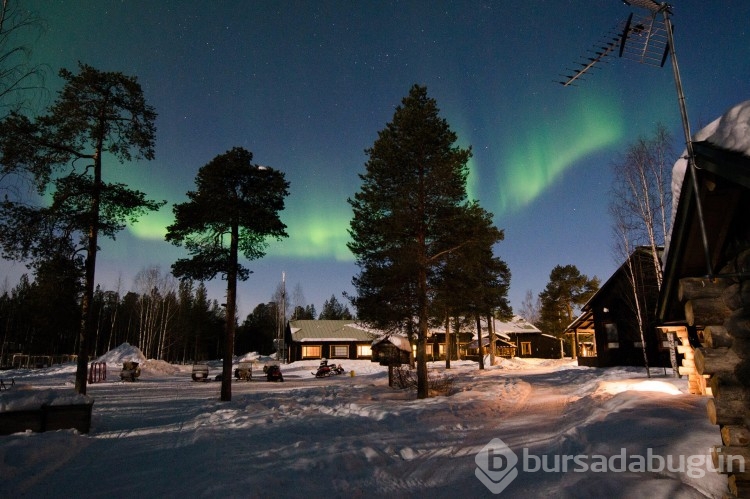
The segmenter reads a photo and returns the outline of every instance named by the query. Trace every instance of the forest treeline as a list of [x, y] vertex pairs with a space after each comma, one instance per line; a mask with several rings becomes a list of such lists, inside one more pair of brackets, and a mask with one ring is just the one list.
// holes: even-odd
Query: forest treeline
[[[209, 298], [204, 283], [187, 280], [179, 281], [169, 274], [163, 274], [157, 266], [138, 272], [131, 291], [107, 290], [98, 285], [94, 294], [93, 309], [96, 333], [92, 354], [95, 358], [124, 343], [137, 346], [147, 358], [164, 360], [173, 363], [189, 363], [222, 357], [222, 344], [226, 313], [225, 307], [216, 300]], [[14, 354], [70, 357], [78, 351], [78, 332], [80, 328], [80, 284], [57, 271], [36, 271], [34, 279], [25, 274], [12, 289], [6, 281], [0, 295], [0, 366], [11, 366]], [[273, 296], [269, 302], [258, 304], [238, 326], [234, 351], [240, 355], [250, 351], [266, 355], [273, 354], [280, 325], [287, 321], [278, 319], [283, 312], [278, 306], [280, 296]], [[332, 295], [324, 304], [321, 313], [317, 314], [314, 305], [285, 305], [287, 319], [352, 319], [349, 310]]]

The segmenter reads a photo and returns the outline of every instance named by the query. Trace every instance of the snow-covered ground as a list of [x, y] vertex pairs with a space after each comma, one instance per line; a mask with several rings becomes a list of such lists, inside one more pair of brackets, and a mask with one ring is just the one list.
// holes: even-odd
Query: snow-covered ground
[[[348, 374], [325, 379], [313, 378], [317, 360], [283, 365], [284, 383], [233, 381], [231, 402], [219, 402], [220, 382], [191, 382], [190, 367], [140, 359], [135, 348], [120, 348], [101, 359], [108, 363], [108, 381], [88, 386], [88, 396], [95, 400], [90, 434], [67, 430], [42, 433], [23, 433], [0, 437], [0, 497], [435, 497], [493, 497], [486, 483], [503, 497], [664, 497], [720, 497], [726, 489], [726, 477], [705, 469], [708, 448], [721, 443], [718, 428], [707, 421], [704, 398], [686, 393], [686, 382], [660, 370], [649, 380], [641, 368], [598, 369], [578, 367], [572, 360], [506, 360], [481, 372], [473, 362], [453, 362], [454, 395], [417, 400], [415, 394], [387, 387], [387, 368], [367, 361], [342, 361]], [[73, 389], [74, 364], [43, 369], [0, 372], [0, 379], [16, 378], [16, 387], [0, 393], [0, 403], [14, 391], [69, 394]], [[142, 374], [137, 383], [120, 383], [118, 375], [122, 360], [141, 360]], [[442, 373], [445, 363], [433, 363], [429, 367]], [[639, 469], [637, 456], [646, 458], [645, 470]], [[211, 375], [221, 372], [217, 361]]]

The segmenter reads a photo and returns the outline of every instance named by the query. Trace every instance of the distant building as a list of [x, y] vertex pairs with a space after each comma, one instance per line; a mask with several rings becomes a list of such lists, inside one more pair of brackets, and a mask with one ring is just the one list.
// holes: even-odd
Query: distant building
[[353, 320], [297, 320], [289, 322], [286, 331], [286, 342], [289, 362], [308, 359], [370, 359], [372, 355], [371, 346], [374, 340], [383, 334], [367, 329], [364, 325], [359, 325]]
[[515, 357], [527, 357], [551, 359], [558, 359], [563, 357], [563, 349], [562, 340], [552, 335], [546, 334], [520, 316], [515, 316], [510, 321], [504, 322], [495, 320], [494, 325], [494, 330], [496, 335], [500, 334], [516, 347]]
[[[567, 327], [565, 332], [572, 340], [579, 365], [596, 367], [619, 366], [644, 366], [644, 338], [649, 367], [667, 367], [671, 365], [666, 336], [656, 329], [656, 319], [655, 314], [659, 291], [650, 247], [639, 247], [629, 257], [589, 300], [582, 308], [580, 316]], [[635, 276], [644, 331], [643, 340], [638, 324], [631, 275]]]

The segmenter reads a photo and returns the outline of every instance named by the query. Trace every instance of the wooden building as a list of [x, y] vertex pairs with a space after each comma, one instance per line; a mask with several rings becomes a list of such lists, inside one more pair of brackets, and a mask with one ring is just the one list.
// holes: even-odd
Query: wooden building
[[409, 341], [406, 337], [398, 335], [387, 335], [372, 342], [372, 361], [388, 366], [395, 366], [409, 364], [413, 349]]
[[[651, 248], [639, 247], [628, 258], [588, 301], [582, 308], [580, 316], [567, 327], [565, 333], [573, 341], [573, 350], [579, 365], [596, 367], [619, 366], [644, 366], [644, 342], [649, 367], [671, 367], [670, 353], [665, 335], [656, 328], [656, 305], [658, 297], [657, 280]], [[639, 312], [643, 331], [643, 339], [638, 318]], [[640, 306], [636, 307], [636, 295]]]
[[[686, 173], [681, 187], [664, 268], [664, 279], [658, 303], [657, 316], [663, 331], [677, 336], [684, 356], [680, 372], [688, 376], [690, 392], [708, 395], [707, 408], [709, 420], [719, 428], [723, 445], [713, 448], [714, 467], [731, 462], [726, 456], [740, 456], [747, 467], [750, 462], [750, 324], [750, 101], [737, 106], [697, 134], [699, 140], [693, 143], [697, 169]], [[728, 474], [730, 493], [737, 497], [750, 497], [750, 475], [725, 468], [721, 472]]]
[[299, 360], [327, 358], [332, 360], [343, 359], [372, 359], [371, 345], [377, 337], [382, 335], [356, 323], [352, 320], [295, 320], [288, 323], [285, 342], [288, 349], [288, 362], [294, 362]]
[[510, 321], [503, 321], [495, 320], [493, 326], [496, 335], [500, 335], [516, 348], [515, 355], [517, 357], [526, 358], [530, 357], [535, 358], [558, 359], [563, 357], [563, 349], [562, 340], [552, 335], [545, 334], [535, 326], [519, 316], [514, 316]]

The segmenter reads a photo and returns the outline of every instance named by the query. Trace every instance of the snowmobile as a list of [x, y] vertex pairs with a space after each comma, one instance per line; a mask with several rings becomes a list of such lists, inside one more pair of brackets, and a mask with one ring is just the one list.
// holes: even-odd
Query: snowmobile
[[141, 374], [141, 370], [138, 362], [131, 361], [123, 362], [123, 366], [120, 375], [121, 381], [126, 381], [135, 382], [140, 375]]
[[320, 363], [317, 372], [311, 374], [318, 378], [327, 377], [334, 375], [339, 375], [344, 373], [344, 369], [340, 364], [336, 364], [328, 365], [327, 359], [323, 359]]

